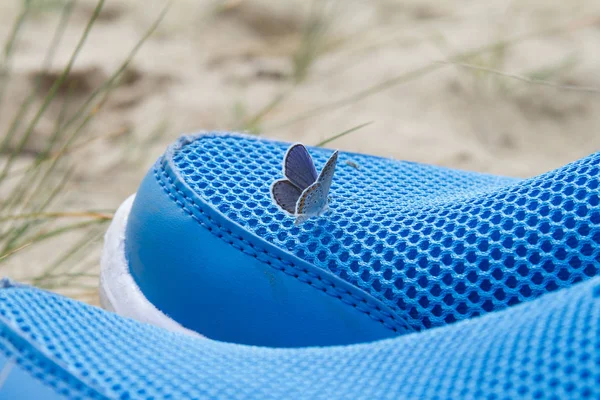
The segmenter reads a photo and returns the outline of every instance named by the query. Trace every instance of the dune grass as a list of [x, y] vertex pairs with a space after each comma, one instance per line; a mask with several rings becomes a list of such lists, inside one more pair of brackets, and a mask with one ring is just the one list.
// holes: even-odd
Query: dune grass
[[[510, 38], [497, 41], [472, 50], [463, 51], [449, 56], [445, 62], [430, 62], [418, 68], [402, 73], [395, 77], [384, 80], [376, 84], [345, 96], [337, 100], [300, 112], [294, 116], [286, 118], [280, 121], [275, 121], [263, 127], [267, 130], [273, 130], [285, 128], [291, 125], [359, 102], [367, 98], [392, 88], [426, 76], [436, 71], [453, 64], [465, 66], [465, 61], [490, 53], [495, 60], [501, 59], [507, 48], [540, 37], [559, 34], [564, 32], [587, 27], [597, 24], [600, 18], [587, 18], [582, 21], [575, 21], [568, 24], [537, 30]], [[488, 69], [484, 66], [477, 69], [481, 73], [500, 75], [511, 78], [516, 76], [501, 71]], [[557, 85], [547, 82], [549, 85], [561, 88], [561, 85]], [[490, 65], [496, 65], [499, 61], [495, 61]]]
[[[85, 131], [89, 124], [101, 110], [110, 94], [119, 85], [120, 80], [136, 53], [158, 25], [164, 15], [164, 11], [114, 72], [84, 99], [78, 99], [75, 112], [67, 112], [67, 106], [75, 106], [69, 102], [69, 76], [80, 52], [97, 21], [105, 1], [98, 1], [67, 63], [49, 88], [44, 88], [41, 81], [44, 72], [49, 72], [58, 48], [60, 47], [75, 4], [75, 0], [52, 2], [52, 8], [45, 2], [25, 1], [6, 42], [0, 63], [0, 113], [11, 121], [6, 132], [1, 132], [0, 149], [0, 270], [7, 266], [14, 258], [25, 252], [35, 252], [40, 245], [54, 240], [57, 244], [53, 257], [42, 266], [32, 266], [26, 269], [35, 272], [19, 271], [19, 279], [46, 288], [68, 287], [95, 291], [95, 286], [89, 282], [94, 264], [85, 260], [86, 251], [91, 244], [98, 242], [112, 216], [112, 212], [92, 210], [62, 211], [54, 209], [69, 184], [73, 172], [78, 166], [73, 154], [115, 134], [110, 132], [100, 136], [91, 136]], [[41, 12], [59, 12], [60, 16], [40, 69], [32, 90], [20, 104], [16, 113], [11, 116], [3, 113], [2, 100], [6, 101], [5, 97], [12, 73], [13, 56], [20, 36], [24, 34], [28, 21], [32, 14]], [[53, 130], [42, 149], [32, 153], [26, 146], [36, 139], [34, 134], [42, 118], [52, 105], [58, 107], [60, 112]], [[61, 246], [61, 237], [71, 235], [70, 246]], [[58, 96], [59, 91], [67, 91], [66, 100]]]
[[[272, 117], [273, 112], [290, 98], [295, 91], [310, 79], [320, 79], [311, 75], [312, 67], [322, 55], [339, 50], [347, 45], [348, 58], [352, 59], [356, 50], [352, 45], [352, 40], [345, 40], [331, 35], [331, 26], [337, 22], [339, 1], [330, 0], [321, 2], [314, 2], [307, 17], [295, 50], [291, 55], [292, 74], [288, 83], [288, 87], [275, 96], [256, 113], [245, 118], [237, 128], [257, 134], [285, 129], [293, 125], [360, 102], [370, 97], [395, 87], [427, 76], [443, 68], [457, 67], [470, 76], [481, 91], [487, 82], [492, 85], [497, 93], [506, 92], [509, 80], [518, 81], [522, 83], [552, 87], [561, 90], [569, 90], [596, 93], [599, 88], [564, 85], [551, 81], [561, 74], [567, 72], [577, 65], [577, 56], [567, 53], [559, 63], [545, 65], [519, 74], [504, 72], [508, 49], [524, 42], [583, 29], [598, 24], [600, 16], [592, 16], [560, 25], [548, 27], [511, 37], [504, 32], [499, 33], [500, 39], [474, 49], [448, 54], [445, 59], [425, 63], [424, 65], [341, 97], [328, 103], [319, 105], [307, 110], [299, 110], [297, 114], [279, 119]], [[330, 76], [351, 65], [348, 59], [342, 57], [338, 67], [324, 74]], [[377, 49], [378, 45], [371, 45], [361, 49], [361, 58], [368, 58], [368, 51]], [[348, 132], [344, 131], [339, 137], [356, 130], [352, 128]], [[390, 40], [386, 40], [384, 44], [390, 45]], [[328, 144], [331, 138], [325, 140]]]

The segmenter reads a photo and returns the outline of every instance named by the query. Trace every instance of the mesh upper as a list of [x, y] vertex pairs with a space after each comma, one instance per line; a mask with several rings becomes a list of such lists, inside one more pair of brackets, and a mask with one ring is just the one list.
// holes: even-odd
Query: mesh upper
[[[304, 260], [333, 273], [373, 295], [398, 313], [418, 330], [450, 323], [516, 304], [596, 275], [600, 266], [599, 153], [534, 178], [522, 180], [461, 171], [364, 155], [341, 152], [331, 189], [332, 201], [329, 214], [296, 227], [293, 218], [277, 208], [272, 202], [269, 191], [271, 183], [282, 176], [282, 161], [289, 144], [262, 140], [247, 136], [208, 134], [186, 145], [173, 155], [174, 164], [187, 184], [208, 204], [249, 231]], [[310, 152], [319, 171], [331, 154], [330, 150], [310, 148]]]
[[135, 399], [167, 398], [182, 399], [205, 398], [234, 399], [318, 399], [513, 399], [518, 398], [559, 399], [600, 398], [600, 277], [510, 309], [458, 324], [366, 344], [321, 348], [277, 349], [227, 344], [170, 332], [52, 294], [30, 288], [0, 289], [0, 351], [20, 364], [35, 377], [71, 398], [88, 398], [99, 392], [110, 398]]

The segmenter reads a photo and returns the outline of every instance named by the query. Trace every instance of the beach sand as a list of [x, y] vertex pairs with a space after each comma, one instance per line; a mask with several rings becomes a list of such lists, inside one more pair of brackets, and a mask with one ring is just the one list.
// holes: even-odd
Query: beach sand
[[[313, 144], [365, 122], [373, 123], [326, 145], [333, 148], [495, 174], [528, 178], [600, 150], [600, 94], [592, 89], [600, 87], [600, 3], [594, 0], [570, 1], [450, 1], [418, 0], [340, 1], [328, 3], [321, 11], [307, 1], [215, 1], [175, 0], [155, 33], [146, 41], [128, 69], [124, 80], [94, 117], [81, 140], [106, 135], [72, 154], [76, 169], [67, 191], [53, 206], [54, 210], [113, 210], [135, 189], [151, 164], [178, 135], [203, 130], [235, 130], [284, 92], [286, 97], [255, 124], [262, 136]], [[74, 89], [60, 92], [59, 101], [66, 101], [69, 113], [116, 69], [162, 10], [164, 1], [108, 0], [75, 64], [69, 81]], [[7, 95], [0, 116], [0, 132], [6, 132], [11, 118], [39, 75], [60, 12], [42, 10], [26, 22], [27, 26], [17, 44]], [[20, 280], [36, 274], [61, 248], [75, 242], [77, 234], [70, 234], [12, 257], [2, 273]], [[42, 83], [50, 85], [60, 74], [93, 11], [95, 1], [78, 1], [49, 72], [44, 73]], [[535, 84], [443, 62], [455, 55], [502, 41], [509, 41], [461, 62], [525, 77], [542, 78], [556, 85], [585, 87], [593, 90], [581, 91]], [[302, 70], [294, 67], [294, 58], [312, 42], [302, 39], [309, 20], [321, 22], [327, 29], [317, 37], [318, 52], [304, 79], [295, 79]], [[34, 156], [48, 140], [62, 107], [57, 101], [41, 119], [23, 157]], [[10, 0], [0, 3], [0, 41], [4, 42], [23, 2]], [[92, 273], [97, 273], [101, 237], [97, 237], [82, 259]], [[56, 289], [94, 303], [94, 277], [89, 278], [88, 296], [64, 286]], [[59, 1], [39, 1], [51, 8]]]

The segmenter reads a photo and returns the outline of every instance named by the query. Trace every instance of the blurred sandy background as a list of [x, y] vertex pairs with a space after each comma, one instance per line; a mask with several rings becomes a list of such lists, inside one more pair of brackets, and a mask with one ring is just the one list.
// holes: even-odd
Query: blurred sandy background
[[[149, 166], [178, 135], [203, 130], [253, 129], [265, 136], [313, 144], [362, 123], [374, 123], [330, 143], [330, 147], [483, 172], [523, 177], [542, 173], [600, 149], [600, 93], [593, 91], [600, 87], [600, 2], [593, 0], [487, 0], [405, 0], [284, 1], [256, 0], [220, 1], [175, 0], [154, 34], [143, 44], [121, 82], [95, 116], [82, 137], [99, 138], [71, 155], [76, 170], [64, 193], [53, 203], [52, 210], [114, 210], [136, 187]], [[107, 0], [75, 64], [68, 81], [73, 89], [61, 91], [58, 98], [71, 111], [115, 70], [160, 14], [164, 1]], [[17, 41], [6, 98], [0, 112], [0, 135], [5, 133], [22, 100], [30, 93], [37, 75], [52, 83], [66, 63], [97, 3], [92, 0], [78, 1], [67, 23], [64, 38], [48, 71], [40, 69], [64, 0], [37, 0], [38, 10], [25, 21], [26, 27]], [[14, 256], [2, 266], [2, 274], [19, 279], [28, 278], [75, 238], [71, 234]], [[51, 104], [20, 157], [32, 157], [45, 145], [61, 113], [61, 106]], [[588, 90], [570, 90], [526, 82], [481, 70], [439, 62], [488, 45], [489, 49], [459, 60], [465, 64], [565, 86], [580, 86]], [[0, 2], [0, 43], [4, 43], [24, 1], [7, 0]], [[86, 300], [95, 302], [93, 286], [101, 239], [96, 237], [78, 262], [87, 265], [89, 271]], [[67, 280], [57, 290], [73, 295]]]

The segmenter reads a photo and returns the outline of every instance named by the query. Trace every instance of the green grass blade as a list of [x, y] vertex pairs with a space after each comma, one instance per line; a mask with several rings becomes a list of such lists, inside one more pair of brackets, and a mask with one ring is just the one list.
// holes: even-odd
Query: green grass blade
[[13, 255], [33, 245], [63, 234], [89, 228], [89, 227], [100, 224], [104, 224], [107, 222], [105, 221], [90, 220], [92, 221], [87, 221], [71, 224], [46, 231], [41, 231], [32, 237], [28, 238], [10, 251], [8, 252], [0, 252], [0, 265]]
[[317, 147], [321, 147], [344, 136], [361, 129], [373, 123], [375, 121], [371, 121], [369, 122], [363, 123], [333, 136], [322, 141], [315, 145]]
[[[34, 100], [38, 94], [42, 81], [41, 73], [35, 80], [34, 88], [22, 103], [9, 128], [0, 146], [0, 153], [4, 153], [8, 151], [9, 146], [21, 123], [25, 120], [25, 116], [29, 110]], [[56, 29], [50, 44], [47, 50], [42, 66], [42, 71], [48, 71], [51, 65], [58, 47], [63, 37], [76, 0], [72, 0], [64, 6]]]
[[488, 68], [470, 64], [457, 62], [444, 62], [439, 63], [453, 65], [467, 69], [469, 69], [500, 76], [508, 78], [530, 84], [551, 87], [561, 90], [566, 90], [590, 93], [591, 94], [600, 94], [600, 88], [571, 85], [565, 85], [554, 82], [547, 81], [539, 79], [534, 79], [519, 75], [507, 73], [496, 69]]
[[93, 26], [97, 19], [104, 4], [105, 0], [99, 0], [76, 46], [60, 76], [53, 84], [46, 95], [42, 104], [36, 114], [30, 122], [16, 148], [11, 153], [4, 167], [3, 171], [0, 175], [0, 181], [5, 177], [12, 163], [16, 157], [22, 150], [27, 143], [35, 127], [38, 123], [69, 74], [82, 48], [86, 41]]
[[[10, 251], [21, 237], [34, 225], [40, 224], [39, 223], [27, 221], [18, 227], [9, 227], [10, 236], [6, 240], [2, 253]], [[32, 207], [34, 212], [41, 213], [63, 189], [70, 177], [72, 169], [64, 174], [61, 178], [60, 182], [54, 187], [46, 198], [42, 201], [40, 205]], [[37, 188], [29, 193], [29, 197], [25, 201], [24, 207], [25, 209], [31, 200], [32, 196], [38, 192], [39, 185], [45, 182], [44, 178], [38, 184]]]
[[[51, 264], [44, 270], [44, 272], [33, 280], [33, 284], [37, 286], [43, 286], [43, 282], [51, 275], [52, 275], [62, 267], [69, 265], [68, 262], [89, 248], [90, 244], [98, 240], [102, 236], [103, 230], [92, 229], [87, 232], [76, 242], [68, 249], [64, 252]], [[72, 271], [67, 270], [62, 272], [67, 273]]]
[[10, 63], [14, 50], [17, 39], [28, 15], [31, 9], [30, 5], [31, 1], [29, 0], [25, 0], [23, 3], [23, 7], [12, 28], [3, 50], [3, 58], [2, 63], [0, 66], [0, 116], [1, 114], [3, 101], [5, 97], [7, 84], [11, 74]]
[[93, 91], [74, 114], [75, 115], [63, 125], [63, 129], [67, 129], [73, 125], [78, 120], [80, 115], [94, 113], [94, 109], [86, 113], [86, 111], [97, 97], [101, 94], [114, 88], [116, 83], [133, 59], [141, 47], [145, 42], [154, 32], [167, 13], [169, 5], [167, 4], [163, 9], [155, 21], [137, 43], [120, 66], [100, 87]]

